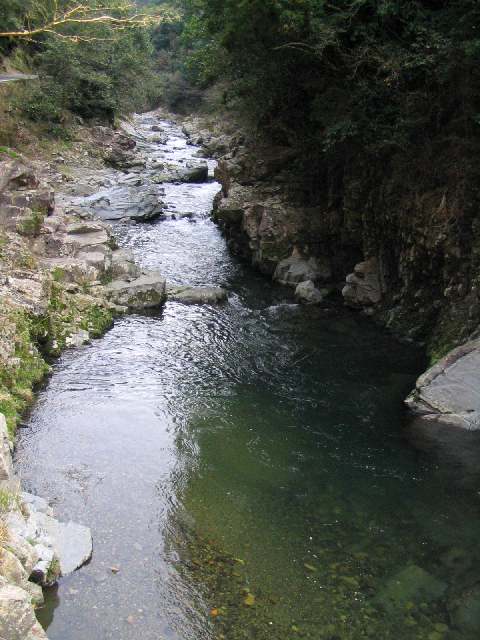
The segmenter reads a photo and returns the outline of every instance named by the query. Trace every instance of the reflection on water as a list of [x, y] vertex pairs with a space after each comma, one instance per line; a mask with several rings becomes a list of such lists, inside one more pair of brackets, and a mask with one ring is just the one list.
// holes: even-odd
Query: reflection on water
[[[402, 435], [402, 401], [422, 364], [417, 352], [397, 343], [362, 318], [334, 308], [308, 310], [289, 303], [286, 293], [241, 267], [228, 254], [219, 232], [206, 216], [216, 185], [171, 188], [172, 208], [188, 190], [197, 223], [185, 219], [117, 229], [122, 243], [132, 246], [145, 266], [159, 268], [173, 281], [225, 285], [231, 293], [229, 303], [220, 307], [189, 307], [169, 302], [160, 315], [124, 317], [103, 339], [60, 357], [20, 439], [16, 460], [27, 487], [52, 500], [59, 516], [91, 525], [95, 543], [93, 562], [61, 583], [41, 615], [51, 640], [107, 639], [184, 640], [255, 638], [369, 639], [417, 639], [468, 638], [451, 632], [451, 610], [458, 598], [476, 585], [480, 523], [477, 494], [471, 485], [452, 482], [464, 467], [442, 469], [435, 457], [411, 448]], [[392, 588], [392, 577], [400, 576], [401, 590]]]

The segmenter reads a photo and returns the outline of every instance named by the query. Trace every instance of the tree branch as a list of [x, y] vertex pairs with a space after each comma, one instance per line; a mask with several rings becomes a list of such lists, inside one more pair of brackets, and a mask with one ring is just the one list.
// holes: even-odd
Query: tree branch
[[[130, 3], [119, 4], [108, 8], [104, 7], [97, 8], [82, 4], [75, 5], [58, 16], [58, 2], [55, 0], [54, 4], [53, 13], [48, 19], [45, 15], [45, 21], [38, 26], [30, 26], [30, 17], [26, 16], [25, 23], [29, 26], [22, 30], [0, 32], [0, 38], [28, 38], [45, 33], [53, 34], [65, 39], [69, 39], [75, 42], [89, 40], [88, 36], [61, 33], [59, 30], [63, 27], [74, 25], [81, 26], [108, 25], [114, 30], [122, 30], [135, 27], [144, 28], [158, 24], [168, 19], [169, 15], [165, 10], [161, 13], [150, 14], [144, 13], [136, 13], [128, 14], [135, 7]], [[115, 11], [123, 15], [118, 16], [112, 15]], [[107, 11], [109, 13], [101, 13]]]

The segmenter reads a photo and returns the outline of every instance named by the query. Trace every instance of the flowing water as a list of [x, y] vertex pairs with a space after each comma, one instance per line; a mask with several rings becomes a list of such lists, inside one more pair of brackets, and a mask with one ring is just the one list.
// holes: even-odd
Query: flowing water
[[[51, 640], [114, 640], [316, 639], [378, 638], [439, 640], [450, 635], [452, 601], [472, 584], [479, 557], [480, 514], [475, 462], [470, 474], [456, 457], [441, 461], [431, 452], [412, 447], [404, 438], [402, 401], [424, 363], [417, 350], [398, 343], [368, 321], [337, 306], [314, 309], [293, 305], [286, 292], [244, 267], [228, 254], [225, 241], [207, 215], [219, 186], [212, 182], [201, 185], [166, 185], [165, 196], [170, 211], [189, 212], [190, 216], [133, 226], [117, 224], [119, 243], [133, 248], [141, 265], [162, 271], [171, 282], [226, 286], [231, 296], [224, 306], [186, 306], [170, 302], [156, 315], [123, 317], [104, 338], [62, 355], [20, 435], [15, 462], [27, 488], [50, 500], [60, 518], [76, 520], [93, 528], [94, 553], [91, 563], [50, 590], [40, 616]], [[194, 154], [176, 124], [163, 123], [170, 140], [157, 151], [179, 162]], [[152, 116], [140, 116], [135, 125], [145, 132], [152, 124]]]

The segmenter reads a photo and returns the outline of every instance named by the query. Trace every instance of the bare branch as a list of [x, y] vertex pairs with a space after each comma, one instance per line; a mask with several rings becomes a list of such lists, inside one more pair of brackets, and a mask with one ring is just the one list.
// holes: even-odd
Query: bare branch
[[119, 31], [129, 28], [144, 28], [157, 25], [172, 18], [173, 14], [165, 9], [160, 13], [133, 13], [134, 6], [129, 2], [118, 3], [109, 7], [93, 7], [86, 4], [75, 4], [59, 15], [58, 10], [58, 1], [54, 0], [53, 13], [48, 18], [44, 11], [45, 7], [39, 6], [40, 11], [44, 14], [44, 19], [39, 26], [31, 26], [30, 16], [26, 16], [25, 22], [26, 26], [23, 30], [0, 32], [0, 38], [9, 38], [30, 39], [34, 36], [46, 33], [53, 34], [63, 39], [67, 39], [75, 42], [95, 40], [100, 39], [83, 35], [62, 33], [61, 29], [72, 25], [83, 26], [107, 25], [114, 31]]

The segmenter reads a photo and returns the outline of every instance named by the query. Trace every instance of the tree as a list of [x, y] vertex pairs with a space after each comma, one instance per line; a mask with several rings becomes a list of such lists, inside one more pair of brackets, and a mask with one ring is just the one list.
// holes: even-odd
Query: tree
[[[18, 25], [19, 18], [23, 26], [0, 31], [0, 38], [19, 39], [30, 39], [46, 34], [52, 34], [60, 38], [77, 42], [97, 37], [77, 30], [95, 26], [104, 25], [109, 27], [111, 37], [117, 32], [121, 32], [130, 28], [146, 27], [158, 24], [162, 21], [169, 18], [170, 10], [165, 6], [149, 12], [139, 12], [134, 4], [128, 0], [88, 0], [84, 3], [70, 0], [31, 0], [26, 12], [19, 16], [20, 7], [18, 3], [14, 7]], [[11, 26], [12, 19], [6, 21], [7, 26]]]

